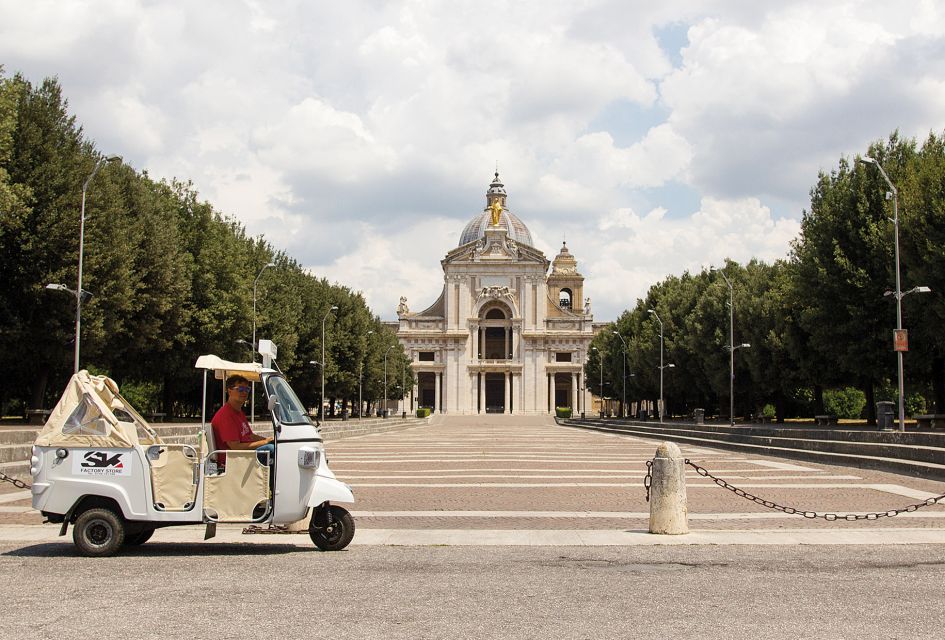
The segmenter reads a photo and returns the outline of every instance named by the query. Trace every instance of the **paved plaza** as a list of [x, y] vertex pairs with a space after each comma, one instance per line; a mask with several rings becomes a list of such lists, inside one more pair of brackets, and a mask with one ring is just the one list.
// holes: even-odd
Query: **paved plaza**
[[[353, 545], [553, 545], [754, 544], [893, 544], [945, 542], [945, 506], [939, 505], [876, 521], [832, 522], [776, 512], [737, 496], [687, 469], [690, 534], [682, 536], [655, 536], [647, 533], [648, 510], [643, 483], [647, 460], [652, 459], [659, 441], [560, 426], [547, 417], [493, 416], [441, 416], [411, 429], [326, 442], [330, 465], [340, 479], [352, 485], [358, 503], [352, 506], [358, 529]], [[774, 502], [802, 510], [840, 513], [886, 512], [945, 492], [943, 483], [889, 473], [740, 454], [728, 451], [682, 446], [684, 456], [736, 486]], [[4, 484], [0, 489], [0, 542], [70, 542], [71, 538], [57, 538], [58, 526], [41, 526], [41, 517], [29, 508], [29, 493]], [[217, 542], [292, 543], [310, 545], [307, 536], [246, 536], [238, 526], [221, 527]], [[202, 527], [159, 529], [151, 543], [202, 540]]]

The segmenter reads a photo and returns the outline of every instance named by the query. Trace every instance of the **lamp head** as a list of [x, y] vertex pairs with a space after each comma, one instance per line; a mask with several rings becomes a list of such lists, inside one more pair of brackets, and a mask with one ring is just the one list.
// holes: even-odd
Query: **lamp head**
[[915, 286], [915, 291], [919, 293], [930, 293], [931, 291], [930, 287], [924, 286], [917, 286], [916, 288]]
[[62, 284], [57, 284], [59, 283], [54, 284], [50, 283], [52, 284], [47, 284], [45, 288], [49, 290], [67, 290], [67, 288]]
[[338, 306], [334, 305], [333, 304], [330, 308], [330, 310], [338, 310]]
[[654, 309], [649, 309], [646, 311], [650, 314], [654, 314], [656, 313]]
[[117, 155], [114, 155], [106, 157], [106, 162], [122, 162], [123, 159], [122, 156]]
[[862, 156], [864, 157], [859, 157], [858, 156], [857, 161], [867, 164], [877, 164], [877, 161], [873, 158], [869, 156]]
[[742, 348], [750, 348], [752, 344], [748, 343], [743, 343], [739, 346]]

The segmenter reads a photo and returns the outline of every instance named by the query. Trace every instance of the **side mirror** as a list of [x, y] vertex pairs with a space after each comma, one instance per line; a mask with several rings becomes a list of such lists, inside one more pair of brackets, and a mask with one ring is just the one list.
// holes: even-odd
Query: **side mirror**
[[274, 394], [268, 398], [268, 409], [271, 413], [278, 404], [279, 404], [278, 399]]

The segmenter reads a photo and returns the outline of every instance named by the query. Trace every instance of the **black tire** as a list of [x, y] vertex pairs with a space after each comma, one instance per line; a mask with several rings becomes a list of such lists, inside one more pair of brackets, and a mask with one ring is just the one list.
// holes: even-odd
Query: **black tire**
[[146, 543], [151, 538], [154, 533], [155, 529], [151, 528], [144, 529], [135, 534], [130, 535], [126, 535], [124, 544], [137, 546]]
[[[314, 544], [322, 551], [339, 551], [348, 546], [354, 536], [355, 530], [354, 519], [348, 511], [340, 506], [331, 505], [326, 508], [322, 507], [315, 512], [309, 527], [309, 534]], [[330, 511], [331, 523], [329, 526], [327, 516]]]
[[73, 529], [73, 536], [74, 542], [81, 554], [88, 557], [106, 557], [111, 556], [118, 552], [125, 540], [125, 524], [121, 517], [109, 509], [101, 508], [95, 508], [82, 512], [76, 520]]

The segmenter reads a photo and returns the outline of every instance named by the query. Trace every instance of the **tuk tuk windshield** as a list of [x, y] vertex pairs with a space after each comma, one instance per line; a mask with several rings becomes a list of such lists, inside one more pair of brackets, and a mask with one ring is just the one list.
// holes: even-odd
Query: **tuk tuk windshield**
[[277, 399], [278, 403], [274, 409], [278, 421], [283, 424], [313, 424], [303, 406], [286, 380], [279, 376], [270, 376], [266, 382], [269, 394]]

